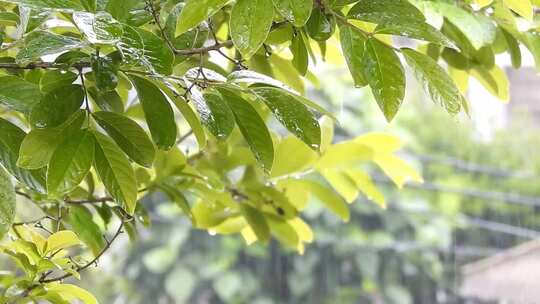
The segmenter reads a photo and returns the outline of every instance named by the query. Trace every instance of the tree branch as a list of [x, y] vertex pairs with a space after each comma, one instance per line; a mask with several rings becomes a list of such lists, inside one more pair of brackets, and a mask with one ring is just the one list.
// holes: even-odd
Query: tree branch
[[[97, 263], [102, 256], [110, 249], [114, 241], [118, 238], [120, 234], [122, 234], [125, 223], [129, 221], [122, 219], [121, 223], [113, 236], [111, 240], [107, 241], [104, 247], [98, 255], [93, 259], [89, 262], [82, 266], [77, 267], [76, 271], [79, 272], [83, 271], [88, 268]], [[40, 283], [50, 283], [59, 281], [63, 280], [72, 276], [72, 273], [66, 273], [63, 275], [58, 277], [47, 279], [46, 276], [39, 280]]]

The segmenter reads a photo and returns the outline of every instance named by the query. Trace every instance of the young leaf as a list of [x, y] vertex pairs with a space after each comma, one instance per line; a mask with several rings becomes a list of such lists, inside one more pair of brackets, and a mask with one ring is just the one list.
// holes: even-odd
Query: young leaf
[[455, 114], [459, 112], [461, 107], [461, 102], [463, 98], [459, 90], [452, 79], [450, 77], [435, 61], [428, 56], [407, 48], [403, 48], [402, 52], [408, 64], [414, 71], [415, 76], [434, 102], [441, 105], [450, 113]]
[[71, 247], [76, 246], [81, 244], [81, 242], [77, 236], [73, 231], [67, 230], [59, 231], [49, 236], [46, 241], [43, 252], [45, 254], [52, 253], [58, 250], [65, 249]]
[[10, 229], [14, 219], [16, 206], [16, 200], [14, 188], [11, 182], [10, 176], [0, 166], [0, 240], [4, 236], [6, 232]]
[[196, 107], [199, 113], [202, 122], [211, 133], [217, 138], [223, 140], [227, 139], [235, 127], [235, 117], [228, 104], [218, 92], [214, 91], [206, 91], [203, 96], [203, 100], [196, 101]]
[[17, 111], [25, 113], [29, 113], [34, 106], [41, 100], [41, 94], [38, 86], [21, 78], [14, 76], [4, 76], [0, 78], [0, 104], [2, 104]]
[[93, 135], [88, 130], [79, 130], [60, 144], [52, 156], [47, 171], [47, 189], [49, 194], [54, 196], [66, 193], [70, 191], [80, 184], [89, 171], [94, 159], [95, 143]]
[[267, 171], [271, 170], [273, 164], [274, 154], [273, 142], [269, 132], [264, 122], [257, 112], [250, 103], [237, 93], [225, 88], [219, 88], [219, 91], [228, 104], [234, 114], [235, 119], [238, 126], [248, 145], [252, 151], [260, 165]]
[[392, 120], [398, 111], [404, 98], [405, 90], [405, 77], [403, 68], [400, 62], [399, 58], [391, 48], [373, 37], [366, 41], [364, 56], [362, 64], [363, 74], [370, 86], [374, 96], [380, 108], [388, 121]]
[[117, 145], [109, 137], [97, 132], [93, 132], [96, 140], [95, 153], [95, 167], [101, 180], [108, 192], [114, 199], [117, 202], [122, 205], [129, 214], [133, 214], [135, 210], [137, 199], [137, 184], [134, 171], [127, 157]]
[[111, 112], [97, 112], [92, 114], [93, 116], [101, 127], [110, 135], [121, 149], [135, 162], [146, 167], [151, 167], [155, 157], [155, 149], [152, 142], [144, 130], [135, 122], [126, 116]]
[[82, 105], [85, 97], [85, 93], [81, 85], [72, 84], [70, 85], [58, 88], [46, 94], [38, 104], [32, 109], [30, 116], [30, 123], [36, 128], [46, 128], [57, 127], [63, 123], [79, 109]]
[[217, 12], [230, 1], [228, 0], [187, 0], [185, 6], [182, 10], [178, 19], [176, 30], [176, 35], [180, 35], [193, 28], [212, 16]]
[[284, 18], [293, 23], [294, 26], [299, 27], [303, 27], [307, 22], [311, 14], [313, 6], [313, 0], [273, 0], [275, 6], [277, 10]]
[[262, 45], [266, 39], [271, 28], [274, 15], [272, 0], [238, 0], [232, 10], [230, 20], [230, 31], [233, 42], [245, 59], [249, 59]]
[[296, 99], [293, 95], [284, 90], [272, 87], [259, 87], [252, 90], [271, 110], [277, 119], [292, 133], [314, 150], [318, 150], [321, 142], [321, 132], [319, 124], [312, 112], [303, 104]]
[[154, 142], [159, 147], [157, 148], [168, 150], [176, 143], [177, 128], [173, 111], [167, 99], [158, 87], [148, 80], [142, 77], [130, 74], [129, 77], [132, 82], [133, 83], [138, 94], [139, 100], [142, 105], [147, 123]]

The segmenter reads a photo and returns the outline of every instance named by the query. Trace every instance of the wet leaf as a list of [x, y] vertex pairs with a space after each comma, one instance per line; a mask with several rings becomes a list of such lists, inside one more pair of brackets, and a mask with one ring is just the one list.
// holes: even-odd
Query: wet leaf
[[57, 54], [69, 50], [84, 46], [83, 42], [77, 39], [52, 33], [45, 31], [33, 31], [24, 38], [23, 46], [16, 56], [16, 61], [23, 64], [38, 59], [43, 56]]
[[11, 182], [11, 178], [4, 169], [0, 168], [0, 240], [11, 227], [15, 216], [16, 202], [16, 198], [14, 188]]
[[25, 113], [29, 113], [32, 108], [41, 100], [41, 94], [38, 86], [21, 78], [14, 76], [4, 76], [0, 78], [0, 103], [5, 105], [10, 108]]
[[230, 19], [230, 31], [232, 39], [235, 45], [244, 58], [249, 59], [262, 45], [266, 39], [271, 28], [274, 15], [272, 0], [238, 0], [233, 8]]
[[293, 23], [294, 26], [299, 27], [304, 26], [307, 22], [311, 14], [313, 6], [313, 0], [273, 0], [275, 6], [277, 10], [284, 18]]
[[30, 116], [30, 123], [36, 128], [49, 128], [58, 126], [62, 124], [82, 106], [85, 97], [85, 93], [81, 85], [72, 84], [70, 85], [58, 88], [44, 95], [42, 99], [32, 110]]

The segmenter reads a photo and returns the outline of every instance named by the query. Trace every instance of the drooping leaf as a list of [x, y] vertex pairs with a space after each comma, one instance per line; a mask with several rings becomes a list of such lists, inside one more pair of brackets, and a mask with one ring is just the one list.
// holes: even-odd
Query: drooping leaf
[[368, 84], [363, 74], [363, 62], [365, 46], [365, 42], [367, 38], [364, 34], [355, 29], [349, 25], [340, 26], [340, 32], [341, 46], [343, 54], [347, 63], [348, 68], [350, 72], [356, 87], [362, 87]]
[[246, 204], [241, 205], [241, 210], [244, 217], [250, 226], [253, 230], [259, 241], [263, 242], [267, 242], [270, 238], [270, 229], [266, 220], [263, 214], [258, 210]]
[[105, 241], [103, 237], [100, 229], [98, 225], [94, 222], [92, 218], [92, 214], [86, 207], [82, 206], [70, 206], [69, 212], [67, 220], [70, 225], [72, 229], [77, 235], [92, 251], [94, 255], [98, 255], [102, 249], [105, 245]]
[[348, 11], [348, 18], [352, 18], [373, 23], [379, 23], [397, 21], [407, 22], [409, 20], [421, 21], [425, 19], [421, 11], [419, 10], [413, 5], [406, 0], [379, 0], [375, 1], [369, 0], [360, 0]]
[[89, 171], [94, 160], [95, 143], [93, 135], [88, 130], [80, 130], [64, 140], [55, 151], [50, 160], [47, 172], [47, 188], [49, 195], [56, 195], [69, 192], [82, 182]]
[[299, 27], [304, 26], [307, 22], [311, 14], [313, 6], [313, 0], [273, 0], [275, 6], [277, 10], [284, 18], [293, 23], [294, 26]]
[[139, 2], [139, 0], [108, 0], [106, 4], [106, 11], [110, 13], [116, 20], [124, 21], [129, 15], [130, 10], [136, 6]]
[[8, 0], [4, 1], [28, 6], [43, 9], [48, 9], [65, 10], [69, 11], [76, 10], [83, 10], [84, 8], [79, 1], [75, 0]]
[[110, 195], [114, 198], [116, 202], [122, 205], [129, 214], [133, 214], [135, 210], [137, 199], [137, 184], [134, 171], [127, 157], [117, 145], [109, 137], [97, 132], [93, 132], [96, 140], [95, 153], [95, 167], [102, 182]]
[[48, 93], [58, 88], [67, 86], [71, 84], [78, 78], [77, 74], [70, 71], [50, 70], [43, 74], [40, 80], [40, 88], [43, 93]]
[[237, 93], [225, 88], [219, 88], [219, 91], [230, 107], [234, 115], [236, 122], [242, 134], [257, 160], [266, 171], [270, 171], [273, 165], [274, 151], [272, 139], [268, 130], [264, 122], [257, 112], [250, 103]]
[[121, 24], [116, 20], [107, 12], [99, 12], [95, 14], [84, 12], [76, 12], [72, 15], [75, 24], [84, 35], [89, 42], [93, 44], [114, 44], [120, 41], [123, 31]]
[[235, 126], [235, 117], [228, 104], [218, 92], [214, 91], [206, 91], [203, 96], [203, 100], [195, 102], [201, 120], [208, 130], [218, 139], [225, 140], [232, 132]]
[[374, 32], [378, 34], [388, 34], [412, 38], [429, 42], [452, 48], [457, 48], [452, 41], [445, 36], [437, 29], [427, 23], [408, 20], [406, 22], [398, 21], [389, 21], [378, 25]]
[[117, 87], [118, 83], [117, 68], [109, 58], [103, 57], [92, 57], [92, 71], [95, 79], [96, 87], [101, 91], [109, 91], [113, 90]]
[[398, 111], [404, 98], [405, 90], [405, 78], [403, 68], [398, 57], [392, 49], [375, 38], [371, 38], [366, 41], [364, 55], [362, 63], [362, 68], [364, 77], [370, 85], [374, 96], [380, 108], [388, 121], [392, 120]]
[[306, 29], [309, 36], [313, 39], [317, 41], [325, 41], [329, 39], [334, 33], [336, 26], [336, 22], [333, 16], [326, 13], [322, 8], [317, 8], [313, 10], [313, 11], [306, 25]]
[[138, 94], [139, 100], [142, 105], [146, 120], [148, 124], [154, 143], [161, 149], [170, 149], [176, 142], [177, 129], [173, 111], [167, 99], [158, 87], [148, 80], [142, 77], [130, 74], [129, 77], [133, 84]]
[[15, 216], [16, 202], [15, 192], [9, 176], [6, 171], [0, 167], [0, 240], [4, 236], [6, 232], [10, 229], [13, 222]]
[[252, 90], [271, 110], [279, 121], [292, 133], [308, 145], [311, 149], [318, 150], [321, 142], [321, 132], [319, 124], [313, 113], [303, 104], [297, 100], [294, 96], [287, 91], [271, 87], [259, 87]]
[[0, 103], [20, 112], [27, 113], [41, 100], [41, 94], [38, 86], [34, 84], [16, 76], [4, 76], [0, 78]]
[[159, 88], [163, 91], [174, 104], [178, 110], [179, 110], [190, 126], [195, 136], [200, 149], [203, 149], [206, 145], [206, 135], [202, 125], [199, 119], [194, 111], [190, 106], [186, 100], [181, 96], [175, 92], [164, 83], [158, 80], [157, 84]]
[[180, 35], [193, 28], [212, 16], [217, 12], [231, 0], [187, 0], [185, 6], [182, 10], [178, 19], [176, 30], [176, 35]]
[[54, 128], [36, 129], [32, 130], [29, 134], [25, 136], [21, 144], [17, 164], [19, 167], [27, 169], [38, 169], [46, 166], [49, 162], [54, 152], [58, 146], [65, 138], [70, 136], [78, 130], [79, 130], [85, 120], [85, 113], [81, 110], [70, 117], [69, 120], [60, 126]]
[[101, 127], [110, 135], [121, 149], [134, 161], [142, 166], [149, 167], [151, 166], [155, 158], [155, 149], [152, 142], [144, 130], [135, 122], [126, 116], [111, 112], [106, 112], [102, 111], [93, 113], [93, 116]]
[[95, 87], [91, 87], [87, 89], [88, 93], [101, 110], [112, 112], [120, 113], [124, 113], [124, 105], [122, 101], [122, 97], [118, 93], [116, 90], [106, 91], [98, 91]]
[[128, 62], [147, 68], [161, 74], [168, 75], [172, 74], [172, 67], [174, 60], [174, 55], [171, 50], [167, 45], [165, 41], [153, 33], [143, 29], [124, 25], [124, 35], [119, 46], [123, 54], [128, 60]]
[[26, 135], [24, 131], [6, 120], [0, 118], [0, 162], [9, 173], [22, 183], [39, 192], [44, 193], [46, 188], [45, 185], [45, 174], [44, 170], [26, 170], [17, 166], [17, 162], [21, 145]]
[[407, 62], [415, 72], [415, 76], [422, 85], [424, 89], [430, 96], [434, 102], [441, 105], [450, 113], [455, 114], [459, 112], [460, 110], [463, 97], [454, 82], [446, 72], [432, 59], [428, 56], [407, 48], [403, 48], [402, 52]]
[[230, 29], [231, 37], [236, 47], [245, 59], [249, 59], [262, 45], [266, 39], [271, 28], [274, 15], [272, 0], [239, 0], [235, 4], [231, 13], [230, 22]]
[[23, 64], [30, 62], [43, 56], [57, 54], [69, 50], [82, 47], [84, 45], [82, 41], [67, 36], [59, 35], [46, 31], [34, 31], [26, 36], [24, 39], [23, 46], [16, 56], [16, 61]]
[[301, 34], [297, 34], [297, 35], [293, 37], [290, 47], [290, 50], [293, 55], [292, 65], [293, 65], [300, 75], [305, 76], [307, 72], [309, 64], [309, 60], [307, 47], [303, 37]]
[[43, 96], [42, 100], [32, 109], [30, 116], [30, 121], [33, 126], [37, 128], [46, 128], [57, 127], [63, 123], [78, 110], [79, 110], [83, 103], [85, 97], [85, 93], [81, 85], [72, 84], [64, 87], [57, 88]]

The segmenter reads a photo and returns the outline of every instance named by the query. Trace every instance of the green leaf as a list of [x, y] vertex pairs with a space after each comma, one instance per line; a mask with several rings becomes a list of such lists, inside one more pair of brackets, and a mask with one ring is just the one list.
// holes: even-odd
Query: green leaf
[[47, 188], [49, 195], [55, 196], [61, 194], [67, 193], [72, 190], [81, 183], [88, 173], [94, 160], [95, 143], [93, 135], [88, 130], [80, 130], [63, 141], [55, 151], [50, 160], [47, 172]]
[[299, 27], [304, 26], [307, 22], [311, 14], [313, 6], [313, 0], [273, 0], [275, 6], [277, 10], [284, 18], [293, 23], [294, 26]]
[[154, 82], [169, 98], [174, 104], [184, 117], [190, 126], [196, 138], [197, 142], [199, 146], [199, 150], [203, 149], [206, 145], [206, 135], [202, 125], [199, 119], [187, 101], [181, 96], [176, 92], [175, 92], [164, 83], [160, 81], [156, 81], [158, 82]]
[[83, 10], [84, 8], [79, 1], [75, 0], [6, 0], [6, 2], [14, 3], [41, 9], [50, 9], [69, 10], [67, 11], [76, 10]]
[[400, 62], [399, 58], [391, 48], [373, 37], [366, 41], [365, 47], [366, 47], [362, 64], [363, 74], [370, 86], [374, 96], [380, 108], [388, 121], [392, 120], [398, 111], [404, 98], [405, 90], [405, 77], [403, 68]]
[[509, 90], [509, 81], [506, 74], [502, 69], [497, 66], [492, 67], [491, 69], [487, 69], [482, 66], [476, 65], [471, 69], [470, 74], [474, 77], [493, 95], [499, 98], [503, 102], [508, 102], [510, 97]]
[[445, 36], [438, 30], [432, 26], [426, 23], [412, 20], [407, 20], [406, 22], [400, 21], [389, 21], [378, 25], [375, 30], [375, 34], [388, 34], [401, 36], [416, 39], [422, 40], [443, 46], [453, 48], [457, 48], [452, 41]]
[[111, 112], [97, 112], [92, 114], [93, 116], [101, 127], [109, 134], [123, 151], [135, 162], [146, 167], [151, 167], [155, 157], [155, 149], [152, 142], [144, 130], [135, 122], [126, 116]]
[[340, 34], [341, 46], [343, 54], [347, 63], [348, 68], [350, 72], [356, 87], [362, 87], [368, 84], [363, 74], [363, 61], [365, 48], [365, 44], [367, 37], [362, 33], [349, 25], [340, 26]]
[[57, 127], [63, 123], [78, 110], [79, 110], [83, 103], [85, 95], [85, 93], [81, 85], [72, 84], [70, 85], [58, 88], [44, 95], [42, 99], [32, 110], [30, 116], [30, 121], [33, 126], [37, 128], [46, 128]]
[[333, 16], [329, 14], [326, 14], [324, 10], [320, 8], [316, 8], [312, 13], [306, 25], [306, 30], [309, 36], [313, 39], [317, 41], [325, 41], [329, 39], [335, 32], [336, 22]]
[[245, 59], [249, 59], [262, 45], [265, 41], [270, 31], [274, 15], [272, 0], [238, 0], [232, 10], [230, 20], [230, 32], [233, 43]]
[[226, 5], [230, 0], [187, 0], [185, 6], [182, 10], [178, 19], [176, 27], [176, 35], [180, 35], [197, 26], [204, 21], [212, 16], [219, 11], [222, 7]]
[[80, 40], [65, 36], [55, 34], [51, 32], [43, 31], [33, 31], [24, 38], [23, 46], [18, 53], [16, 57], [16, 61], [23, 64], [38, 59], [43, 56], [57, 54], [69, 50], [81, 47], [85, 45]]
[[106, 11], [110, 13], [116, 20], [120, 20], [122, 21], [129, 17], [130, 13], [130, 10], [134, 8], [136, 5], [140, 3], [140, 1], [138, 0], [108, 0], [106, 6]]
[[269, 132], [263, 120], [250, 103], [237, 93], [225, 88], [218, 88], [219, 91], [228, 104], [234, 114], [236, 122], [242, 134], [258, 162], [266, 171], [270, 171], [273, 165], [274, 153], [273, 142]]
[[406, 0], [379, 0], [375, 1], [371, 0], [361, 0], [354, 5], [349, 11], [348, 18], [356, 19], [373, 23], [379, 23], [396, 21], [407, 22], [408, 20], [423, 21], [425, 18], [421, 11], [420, 11], [413, 5]]
[[124, 25], [124, 35], [119, 46], [123, 54], [128, 60], [127, 61], [136, 65], [140, 65], [157, 73], [167, 75], [171, 75], [174, 59], [174, 55], [172, 51], [167, 45], [165, 41], [151, 32], [142, 29]]
[[87, 41], [93, 44], [115, 44], [120, 41], [123, 34], [122, 25], [107, 12], [99, 12], [95, 14], [84, 12], [75, 12], [72, 16], [75, 24], [84, 35]]
[[484, 19], [480, 16], [473, 15], [465, 10], [454, 4], [439, 2], [424, 2], [429, 5], [445, 17], [465, 35], [475, 49], [480, 49], [481, 47], [491, 43], [495, 40], [496, 32], [496, 28], [491, 20]]
[[85, 116], [84, 111], [80, 110], [72, 116], [62, 125], [56, 128], [36, 129], [32, 130], [29, 134], [25, 136], [20, 146], [19, 157], [17, 161], [17, 165], [26, 169], [36, 169], [44, 167], [48, 164], [53, 154], [61, 142], [66, 138], [70, 136], [79, 130], [85, 120]]
[[15, 191], [13, 185], [12, 185], [10, 176], [0, 167], [0, 240], [4, 236], [11, 227], [15, 216], [16, 204], [16, 200]]
[[193, 215], [191, 211], [191, 208], [186, 198], [182, 192], [177, 189], [179, 188], [164, 183], [158, 185], [158, 188], [162, 190], [184, 213], [184, 214], [190, 218], [190, 220], [194, 221], [194, 219]]
[[463, 97], [458, 88], [450, 76], [432, 59], [428, 56], [407, 48], [403, 48], [402, 52], [408, 64], [414, 71], [415, 76], [434, 102], [441, 105], [450, 113], [455, 114], [459, 112], [460, 110]]
[[61, 87], [67, 86], [71, 84], [78, 78], [77, 74], [69, 71], [49, 70], [44, 73], [40, 80], [40, 88], [42, 92], [47, 93]]
[[45, 192], [45, 174], [44, 170], [33, 170], [31, 171], [23, 169], [16, 165], [19, 154], [21, 144], [26, 135], [25, 132], [13, 124], [5, 120], [0, 118], [0, 162], [8, 172], [18, 180], [36, 191], [43, 193]]
[[4, 76], [0, 78], [0, 103], [5, 105], [8, 107], [20, 112], [29, 113], [34, 106], [41, 100], [41, 94], [38, 86], [21, 78], [14, 76]]
[[117, 68], [109, 58], [103, 57], [92, 57], [92, 71], [95, 78], [96, 87], [101, 91], [109, 91], [113, 90], [117, 87], [118, 83]]
[[281, 89], [270, 87], [253, 88], [253, 92], [270, 108], [274, 115], [289, 131], [300, 139], [309, 146], [312, 150], [318, 150], [321, 142], [321, 132], [319, 124], [312, 112], [303, 104], [296, 99], [291, 93]]
[[515, 37], [513, 36], [507, 31], [503, 29], [501, 29], [501, 30], [503, 34], [511, 57], [512, 65], [515, 69], [517, 69], [521, 67], [522, 60], [521, 51], [519, 45], [519, 43]]
[[94, 132], [95, 139], [97, 144], [95, 148], [95, 167], [101, 180], [108, 192], [114, 199], [118, 203], [122, 205], [129, 214], [133, 214], [135, 210], [137, 199], [137, 184], [134, 171], [127, 157], [117, 145], [108, 137], [98, 132]]
[[309, 60], [308, 53], [304, 39], [302, 35], [298, 33], [298, 34], [293, 37], [290, 47], [290, 50], [293, 55], [292, 65], [293, 65], [300, 75], [305, 76], [308, 70]]
[[135, 87], [138, 94], [139, 100], [142, 105], [147, 123], [154, 142], [160, 149], [170, 149], [176, 142], [177, 129], [173, 111], [167, 99], [158, 87], [148, 80], [142, 77], [130, 74], [129, 77]]
[[70, 206], [67, 220], [71, 226], [72, 229], [78, 236], [92, 251], [94, 255], [98, 255], [101, 251], [104, 246], [105, 246], [105, 242], [100, 229], [98, 225], [94, 222], [92, 218], [92, 214], [86, 207], [82, 206]]
[[124, 112], [124, 105], [120, 96], [116, 90], [107, 91], [103, 92], [104, 91], [99, 91], [94, 87], [88, 88], [88, 92], [91, 97], [94, 101], [102, 110], [111, 112], [122, 113]]
[[270, 228], [266, 220], [264, 215], [258, 210], [246, 204], [242, 204], [241, 207], [242, 214], [257, 237], [258, 240], [262, 242], [267, 242], [270, 238], [271, 234], [270, 233]]
[[196, 107], [202, 122], [211, 133], [217, 138], [221, 140], [227, 139], [235, 127], [235, 117], [228, 104], [218, 92], [214, 91], [206, 91], [202, 97], [202, 99], [198, 98], [194, 98]]

